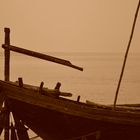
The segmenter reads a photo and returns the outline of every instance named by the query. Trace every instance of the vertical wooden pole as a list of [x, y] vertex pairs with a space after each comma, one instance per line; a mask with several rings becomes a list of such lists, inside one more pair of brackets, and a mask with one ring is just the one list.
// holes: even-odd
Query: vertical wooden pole
[[7, 101], [5, 101], [5, 110], [6, 108], [5, 115], [5, 122], [4, 135], [4, 140], [9, 140], [9, 130], [10, 118], [9, 117], [10, 113], [8, 108]]
[[10, 80], [9, 76], [10, 78], [10, 50], [8, 48], [9, 44], [10, 46], [10, 29], [9, 28], [5, 28], [4, 30], [5, 34], [5, 44], [7, 47], [6, 47], [4, 52], [5, 54], [5, 67], [4, 71], [5, 81], [9, 81]]
[[[4, 30], [5, 34], [5, 43], [6, 47], [4, 51], [5, 55], [5, 64], [4, 75], [5, 81], [9, 81], [10, 80], [9, 76], [10, 78], [10, 50], [8, 48], [10, 44], [10, 29], [9, 28], [5, 28]], [[9, 140], [9, 126], [10, 122], [9, 117], [10, 113], [8, 108], [7, 101], [5, 101], [5, 107], [6, 111], [5, 116], [5, 127], [4, 136], [4, 140]]]
[[126, 62], [130, 47], [133, 37], [134, 32], [137, 19], [138, 13], [139, 13], [140, 5], [140, 0], [139, 0], [135, 14], [135, 15], [132, 27], [130, 36], [127, 47], [124, 59], [122, 68], [119, 80], [116, 92], [114, 102], [114, 109], [115, 109], [117, 101], [119, 91], [121, 83], [123, 77], [124, 69], [125, 71]]
[[77, 97], [77, 102], [81, 101], [80, 100], [80, 96]]

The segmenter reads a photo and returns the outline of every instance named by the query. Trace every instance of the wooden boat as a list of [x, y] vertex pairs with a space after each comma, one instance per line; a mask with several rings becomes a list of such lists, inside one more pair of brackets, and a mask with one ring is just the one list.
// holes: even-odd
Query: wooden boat
[[[41, 137], [45, 140], [65, 140], [80, 139], [85, 138], [88, 140], [100, 139], [103, 140], [136, 140], [140, 139], [140, 108], [139, 106], [134, 108], [130, 106], [126, 108], [120, 107], [116, 107], [115, 111], [111, 106], [103, 106], [96, 104], [86, 103], [82, 103], [78, 101], [74, 101], [69, 99], [66, 99], [57, 94], [52, 96], [50, 95], [49, 90], [46, 92], [42, 87], [42, 91], [39, 90], [39, 87], [35, 88], [28, 86], [24, 85], [22, 87], [15, 83], [10, 82], [0, 81], [0, 87], [1, 91], [0, 94], [3, 93], [6, 97], [7, 104], [9, 109], [13, 114], [14, 117], [25, 125], [27, 126], [35, 132]], [[46, 94], [42, 94], [44, 91]]]
[[[76, 66], [72, 64], [68, 61], [35, 52], [20, 48], [10, 45], [9, 29], [5, 27], [5, 44], [1, 46], [5, 49], [5, 80], [0, 80], [0, 135], [4, 127], [5, 133], [4, 131], [5, 140], [9, 140], [9, 130], [11, 130], [11, 140], [17, 140], [17, 135], [19, 140], [30, 140], [27, 132], [27, 128], [29, 128], [35, 132], [39, 136], [44, 140], [140, 140], [140, 104], [126, 105], [116, 105], [117, 95], [119, 90], [119, 86], [118, 86], [114, 103], [113, 105], [102, 105], [87, 101], [87, 103], [80, 102], [79, 96], [76, 101], [62, 97], [65, 96], [72, 96], [71, 93], [64, 92], [60, 92], [60, 82], [56, 85], [55, 89], [48, 89], [43, 87], [43, 83], [41, 83], [39, 87], [25, 84], [23, 83], [22, 78], [19, 78], [18, 82], [11, 82], [10, 79], [9, 62], [10, 64], [10, 51], [14, 51], [20, 53], [43, 59], [50, 61], [68, 66], [80, 70], [84, 70], [80, 67]], [[10, 122], [9, 117], [11, 111], [14, 119], [14, 124]], [[124, 68], [126, 59], [125, 59], [123, 67], [122, 72], [123, 73]], [[120, 85], [122, 74], [121, 74], [120, 80], [118, 85]], [[131, 38], [133, 34], [133, 29], [132, 31]], [[4, 109], [3, 106], [3, 101], [4, 103]], [[131, 40], [128, 46], [129, 47]]]

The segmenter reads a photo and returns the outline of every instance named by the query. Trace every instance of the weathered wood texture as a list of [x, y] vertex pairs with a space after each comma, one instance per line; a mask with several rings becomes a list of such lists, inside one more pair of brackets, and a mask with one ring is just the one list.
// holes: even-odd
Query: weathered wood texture
[[4, 54], [5, 52], [5, 68], [4, 73], [5, 77], [5, 81], [9, 81], [10, 77], [10, 52], [9, 48], [10, 42], [10, 29], [8, 28], [6, 28], [4, 29], [5, 33], [5, 44], [3, 45], [7, 46], [5, 48]]
[[[9, 81], [10, 79], [10, 52], [9, 48], [10, 42], [10, 29], [9, 28], [5, 28], [4, 30], [5, 34], [5, 45], [6, 47], [4, 52], [5, 56], [5, 64], [4, 75], [5, 81]], [[4, 134], [4, 140], [9, 140], [9, 122], [10, 124], [9, 119], [9, 115], [10, 113], [8, 109], [7, 103], [5, 100], [4, 108], [6, 109], [5, 116], [5, 126], [4, 131], [5, 129]]]
[[110, 122], [122, 124], [129, 124], [133, 125], [140, 126], [140, 112], [136, 111], [137, 112], [133, 111], [117, 110], [117, 111], [110, 109], [99, 108], [95, 106], [95, 107], [89, 105], [84, 103], [79, 102], [61, 98], [57, 98], [46, 96], [41, 95], [39, 92], [40, 91], [36, 92], [32, 90], [19, 87], [3, 81], [0, 81], [0, 87], [7, 96], [8, 98], [23, 102], [48, 109], [53, 110], [64, 113], [69, 114], [76, 116], [80, 116], [85, 118], [94, 119], [94, 120]]
[[[77, 69], [81, 71], [83, 71], [83, 68], [73, 65], [70, 61], [58, 58], [44, 54], [29, 50], [25, 49], [10, 45], [9, 47], [8, 45], [8, 48], [12, 51], [20, 53], [34, 57], [49, 61], [53, 62], [67, 66]], [[2, 46], [5, 50], [7, 48], [7, 45], [3, 44]]]

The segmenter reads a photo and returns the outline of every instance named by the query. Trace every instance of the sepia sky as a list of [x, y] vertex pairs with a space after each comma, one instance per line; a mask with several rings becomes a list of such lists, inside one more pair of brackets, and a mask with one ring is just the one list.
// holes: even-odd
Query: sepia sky
[[[11, 44], [19, 46], [24, 48], [42, 52], [125, 52], [130, 34], [131, 29], [134, 16], [138, 2], [138, 0], [0, 0], [0, 44], [2, 44], [4, 36], [3, 28], [8, 26], [11, 30]], [[140, 52], [140, 14], [139, 14], [137, 23], [135, 33], [130, 51], [135, 52]]]

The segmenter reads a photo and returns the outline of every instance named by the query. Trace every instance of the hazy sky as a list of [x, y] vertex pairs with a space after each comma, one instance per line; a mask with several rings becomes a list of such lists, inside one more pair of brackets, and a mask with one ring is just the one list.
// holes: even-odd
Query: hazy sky
[[[125, 52], [130, 33], [135, 12], [139, 0], [0, 0], [0, 44], [2, 44], [4, 36], [3, 27], [11, 27], [11, 44], [19, 46], [28, 49], [32, 49], [38, 51], [44, 52], [44, 51], [48, 52], [52, 51], [57, 52], [57, 51], [64, 52], [62, 51], [75, 52]], [[136, 27], [135, 34], [131, 48], [131, 51], [140, 51], [140, 13]]]

